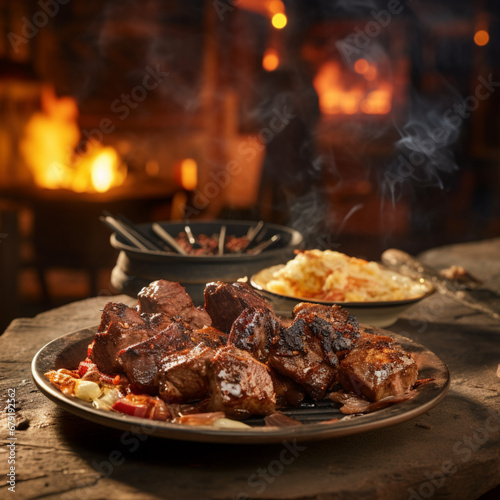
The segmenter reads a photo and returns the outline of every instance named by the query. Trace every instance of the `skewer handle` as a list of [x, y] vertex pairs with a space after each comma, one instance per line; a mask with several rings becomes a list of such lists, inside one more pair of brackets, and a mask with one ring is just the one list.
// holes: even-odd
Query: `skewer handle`
[[180, 254], [185, 255], [189, 255], [177, 242], [174, 238], [157, 223], [153, 223], [152, 228], [155, 233], [164, 241], [170, 245], [174, 250]]
[[149, 250], [149, 248], [140, 241], [121, 224], [120, 222], [109, 216], [104, 216], [100, 218], [104, 222], [113, 230], [127, 239], [131, 243], [138, 248], [142, 250]]
[[226, 237], [226, 226], [222, 224], [219, 235], [218, 248], [218, 255], [222, 255], [224, 254], [224, 250]]

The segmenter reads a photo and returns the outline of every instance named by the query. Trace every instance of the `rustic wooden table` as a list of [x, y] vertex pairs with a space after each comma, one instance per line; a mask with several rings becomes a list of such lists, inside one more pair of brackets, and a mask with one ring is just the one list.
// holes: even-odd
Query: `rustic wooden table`
[[[29, 366], [34, 355], [44, 344], [62, 334], [98, 323], [101, 307], [108, 301], [107, 297], [92, 298], [49, 311], [32, 319], [16, 318], [0, 339], [0, 393], [2, 400], [0, 467], [1, 474], [0, 495], [8, 499], [10, 483], [15, 484], [15, 498], [78, 499], [216, 499], [220, 500], [257, 498], [274, 499], [474, 499], [500, 485], [500, 324], [489, 317], [466, 309], [452, 300], [435, 294], [412, 308], [391, 329], [421, 343], [437, 354], [449, 367], [452, 380], [450, 391], [440, 404], [427, 413], [405, 423], [353, 436], [314, 442], [267, 445], [218, 445], [171, 441], [152, 437], [131, 438], [122, 431], [102, 427], [65, 412], [42, 395], [33, 384]], [[441, 267], [459, 263], [500, 293], [500, 239], [431, 250], [421, 257], [428, 263]], [[15, 441], [9, 433], [9, 403], [15, 399]], [[125, 296], [119, 296], [118, 300], [136, 302]]]

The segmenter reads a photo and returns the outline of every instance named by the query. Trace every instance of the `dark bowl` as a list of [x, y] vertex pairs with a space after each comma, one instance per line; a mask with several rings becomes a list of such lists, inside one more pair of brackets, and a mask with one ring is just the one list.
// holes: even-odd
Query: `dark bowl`
[[[111, 245], [120, 252], [111, 276], [111, 282], [116, 291], [134, 296], [145, 286], [158, 279], [165, 279], [181, 283], [197, 305], [203, 305], [203, 293], [206, 283], [217, 280], [231, 282], [241, 278], [250, 277], [261, 269], [286, 262], [294, 257], [294, 250], [304, 246], [303, 236], [297, 231], [288, 227], [266, 223], [263, 232], [263, 240], [267, 240], [277, 233], [281, 239], [258, 255], [238, 254], [196, 256], [145, 250], [140, 250], [131, 246], [115, 232], [110, 236]], [[194, 235], [205, 234], [209, 235], [218, 234], [222, 225], [226, 226], [228, 235], [245, 236], [249, 228], [257, 225], [256, 221], [235, 221], [215, 220], [189, 223]], [[161, 222], [160, 224], [172, 237], [184, 231], [185, 222]], [[156, 238], [152, 228], [152, 223], [138, 225], [140, 229], [154, 239]]]

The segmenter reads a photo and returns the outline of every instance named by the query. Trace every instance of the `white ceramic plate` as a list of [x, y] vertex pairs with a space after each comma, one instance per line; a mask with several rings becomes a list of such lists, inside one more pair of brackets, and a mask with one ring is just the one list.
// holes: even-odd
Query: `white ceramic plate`
[[[416, 293], [415, 297], [403, 300], [387, 301], [353, 302], [327, 301], [323, 301], [302, 297], [294, 297], [275, 293], [268, 290], [267, 285], [273, 278], [274, 273], [284, 267], [284, 265], [278, 265], [266, 268], [253, 275], [250, 279], [250, 284], [272, 303], [273, 307], [277, 314], [285, 316], [290, 316], [293, 309], [299, 302], [305, 302], [318, 303], [328, 305], [340, 305], [344, 307], [354, 314], [360, 323], [366, 324], [378, 327], [387, 327], [395, 323], [397, 319], [403, 312], [414, 304], [433, 293], [434, 289], [431, 284], [426, 281], [416, 281], [412, 280], [412, 290]], [[401, 280], [406, 282], [410, 279], [397, 273], [392, 273], [395, 281]]]

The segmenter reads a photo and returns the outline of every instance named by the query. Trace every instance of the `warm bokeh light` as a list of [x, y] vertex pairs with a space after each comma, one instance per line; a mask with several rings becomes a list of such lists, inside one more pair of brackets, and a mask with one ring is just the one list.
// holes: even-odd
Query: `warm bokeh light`
[[372, 91], [368, 95], [361, 103], [361, 110], [366, 114], [386, 114], [390, 112], [391, 108], [391, 89], [381, 87], [380, 89]]
[[371, 81], [375, 80], [378, 75], [377, 67], [369, 62], [365, 58], [361, 58], [356, 60], [354, 64], [354, 69], [358, 74], [363, 75], [366, 80]]
[[269, 11], [274, 14], [277, 13], [283, 13], [285, 9], [284, 5], [282, 0], [270, 0], [268, 6]]
[[277, 29], [281, 29], [285, 27], [287, 24], [287, 18], [285, 14], [281, 13], [277, 13], [275, 14], [274, 14], [271, 21], [273, 26]]
[[357, 73], [359, 74], [363, 74], [367, 72], [369, 70], [370, 66], [369, 62], [365, 59], [363, 58], [359, 58], [361, 59], [356, 60], [354, 64], [354, 68]]
[[267, 71], [272, 71], [276, 69], [279, 65], [280, 62], [278, 54], [276, 50], [274, 49], [267, 49], [264, 54], [262, 62], [263, 68]]
[[[390, 83], [377, 81], [378, 73], [376, 66], [363, 59], [355, 62], [359, 64], [357, 69], [364, 72], [361, 81], [348, 87], [346, 83], [340, 63], [336, 61], [327, 61], [320, 69], [315, 78], [313, 84], [318, 94], [321, 113], [327, 115], [352, 115], [360, 113], [367, 114], [386, 114], [390, 112], [391, 108], [393, 89]], [[365, 82], [370, 80], [370, 84]]]
[[373, 81], [377, 79], [378, 75], [378, 71], [376, 66], [371, 64], [367, 69], [363, 76], [368, 81]]
[[474, 42], [479, 46], [485, 46], [489, 41], [489, 33], [485, 30], [479, 30], [475, 33], [474, 38]]
[[350, 92], [346, 92], [343, 97], [341, 104], [341, 109], [343, 113], [348, 114], [356, 114], [359, 110], [359, 95], [355, 90]]
[[181, 162], [180, 167], [180, 174], [181, 184], [184, 189], [188, 191], [192, 191], [197, 187], [198, 177], [198, 169], [197, 164], [195, 160], [191, 158], [186, 158]]

